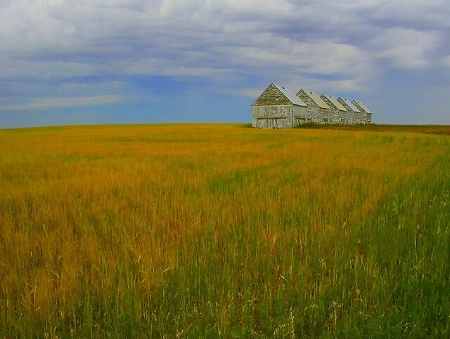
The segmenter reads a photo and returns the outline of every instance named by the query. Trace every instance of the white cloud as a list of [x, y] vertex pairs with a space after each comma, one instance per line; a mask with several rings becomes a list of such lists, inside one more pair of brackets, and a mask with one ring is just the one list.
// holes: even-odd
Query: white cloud
[[443, 57], [442, 56], [441, 63], [444, 67], [450, 67], [450, 55], [448, 55]]
[[31, 102], [26, 104], [22, 104], [8, 105], [0, 106], [0, 111], [17, 111], [40, 110], [52, 108], [82, 107], [89, 106], [98, 106], [115, 104], [123, 101], [122, 97], [118, 95], [99, 95], [97, 96], [81, 97], [57, 98], [53, 97], [36, 99]]
[[263, 14], [275, 16], [284, 15], [290, 16], [297, 6], [286, 0], [265, 0], [263, 4], [257, 0], [162, 0], [159, 13], [165, 17], [177, 15], [185, 16], [189, 16], [193, 15], [197, 18], [204, 17], [212, 18], [212, 14], [217, 15], [217, 19], [221, 20], [221, 13], [227, 16], [231, 14], [236, 15], [243, 14], [257, 16]]
[[[122, 88], [110, 88], [112, 95], [129, 95], [133, 77], [146, 77], [197, 78], [219, 83], [234, 84], [240, 93], [254, 93], [254, 81], [273, 81], [296, 87], [303, 84], [313, 90], [323, 92], [333, 89], [337, 91], [364, 91], [382, 76], [386, 80], [391, 69], [413, 70], [434, 67], [449, 67], [450, 63], [444, 41], [450, 41], [447, 0], [397, 0], [344, 0], [340, 1], [318, 0], [314, 1], [268, 0], [263, 2], [255, 0], [25, 0], [0, 1], [0, 85], [13, 81], [28, 83], [26, 93], [31, 96], [42, 87], [49, 88], [50, 104], [58, 89], [51, 90], [53, 84], [87, 83], [86, 79], [107, 78], [121, 83]], [[74, 86], [73, 97], [90, 95], [80, 87]], [[0, 97], [3, 107], [8, 106], [6, 93], [0, 86]], [[92, 89], [91, 97], [108, 95], [107, 91]], [[31, 102], [28, 107], [42, 103]], [[25, 95], [20, 90], [15, 95]]]
[[436, 48], [439, 40], [436, 32], [422, 32], [410, 29], [396, 28], [384, 30], [383, 35], [371, 42], [374, 47], [376, 57], [388, 59], [394, 67], [403, 68], [420, 68], [430, 66], [432, 61], [430, 57], [431, 52]]
[[244, 88], [246, 89], [237, 90], [235, 94], [245, 97], [253, 98], [255, 99], [263, 92], [264, 88]]
[[[385, 8], [392, 9], [388, 1], [368, 1], [358, 2], [349, 0], [325, 6], [323, 1], [298, 3], [272, 0], [261, 3], [255, 0], [163, 0], [159, 1], [127, 0], [104, 1], [100, 0], [71, 2], [62, 0], [43, 1], [15, 0], [0, 11], [0, 36], [3, 42], [0, 51], [5, 57], [9, 56], [27, 63], [27, 67], [8, 67], [10, 76], [15, 70], [20, 77], [24, 69], [39, 76], [54, 74], [70, 76], [78, 66], [80, 76], [94, 75], [102, 72], [123, 74], [124, 69], [142, 69], [150, 63], [144, 74], [172, 74], [178, 69], [181, 76], [214, 75], [214, 68], [220, 73], [231, 66], [237, 69], [249, 66], [265, 67], [269, 64], [293, 72], [352, 74], [372, 72], [372, 55], [392, 60], [393, 67], [422, 67], [427, 65], [426, 53], [432, 49], [436, 41], [435, 33], [424, 32], [400, 28], [373, 28], [364, 26], [364, 20], [357, 16], [356, 10], [378, 8], [379, 13], [385, 13]], [[373, 38], [367, 50], [367, 41], [346, 41], [349, 27], [355, 32], [359, 30], [378, 36]], [[115, 70], [113, 66], [132, 62], [134, 66]], [[302, 27], [296, 32], [299, 23], [304, 22], [316, 25], [307, 29]], [[312, 38], [305, 39], [311, 29], [317, 34]], [[43, 56], [44, 60], [35, 60], [36, 56]], [[326, 29], [321, 33], [321, 22]]]
[[450, 14], [450, 8], [447, 0], [429, 0], [425, 1], [421, 0], [399, 0], [395, 1], [386, 0], [382, 1], [374, 1], [368, 9], [372, 10], [372, 18], [386, 21], [391, 25], [407, 28], [416, 28], [420, 27], [425, 28], [448, 28], [450, 25], [448, 18]]

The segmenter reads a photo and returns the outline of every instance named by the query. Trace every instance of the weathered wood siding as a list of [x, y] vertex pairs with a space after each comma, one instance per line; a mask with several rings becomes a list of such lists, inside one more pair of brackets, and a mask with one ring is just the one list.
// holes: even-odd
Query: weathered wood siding
[[334, 124], [346, 124], [348, 123], [347, 112], [339, 110], [325, 95], [322, 95], [321, 98], [330, 108], [331, 114], [331, 123]]
[[288, 105], [292, 105], [292, 101], [291, 103], [287, 97], [273, 84], [271, 84], [257, 99], [253, 104], [253, 106], [257, 106]]
[[320, 124], [360, 124], [371, 123], [372, 113], [367, 110], [361, 102], [355, 101], [350, 102], [341, 98], [337, 99], [328, 95], [323, 95], [319, 97], [314, 93], [310, 91], [300, 90], [296, 95], [282, 86], [279, 86], [272, 83], [255, 101], [252, 105], [252, 126], [262, 128], [292, 128], [308, 122]]
[[255, 101], [252, 106], [252, 126], [262, 128], [291, 128], [305, 122], [307, 111], [306, 106], [299, 106], [305, 104], [294, 95], [296, 94], [288, 93], [284, 87], [278, 87], [272, 83]]
[[255, 106], [255, 104], [252, 108], [252, 113], [253, 117], [252, 126], [260, 128], [291, 128], [299, 125], [305, 122], [307, 113], [306, 107], [299, 106], [295, 105], [280, 105], [276, 106], [272, 105], [268, 106]]
[[298, 97], [307, 104], [307, 115], [306, 119], [308, 123], [309, 122], [320, 124], [327, 124], [331, 123], [332, 119], [333, 113], [331, 109], [327, 109], [320, 107], [303, 89], [297, 93]]
[[346, 123], [349, 124], [355, 124], [356, 122], [356, 115], [352, 108], [346, 104], [346, 102], [341, 98], [339, 98], [337, 99], [342, 106], [344, 106], [347, 111], [347, 116]]
[[372, 122], [372, 113], [365, 110], [367, 109], [357, 101], [353, 99], [352, 103], [360, 110], [361, 114], [361, 123], [364, 124], [371, 124]]

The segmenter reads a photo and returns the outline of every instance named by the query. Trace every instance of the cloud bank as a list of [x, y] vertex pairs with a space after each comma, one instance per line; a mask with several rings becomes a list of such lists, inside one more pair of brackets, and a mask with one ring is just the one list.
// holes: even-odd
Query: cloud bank
[[[447, 95], [439, 96], [450, 88], [450, 8], [445, 0], [402, 0], [394, 1], [374, 0], [310, 1], [268, 0], [263, 2], [252, 0], [80, 0], [76, 1], [54, 0], [0, 0], [0, 120], [8, 114], [8, 122], [22, 111], [41, 111], [35, 120], [48, 109], [62, 109], [61, 114], [76, 114], [76, 108], [97, 110], [99, 106], [106, 106], [114, 113], [128, 105], [141, 113], [147, 110], [150, 121], [204, 120], [211, 121], [250, 120], [250, 103], [272, 81], [296, 88], [305, 87], [321, 93], [342, 94], [363, 99], [377, 115], [375, 122], [398, 123], [450, 123]], [[417, 93], [421, 93], [422, 100], [417, 103]]]

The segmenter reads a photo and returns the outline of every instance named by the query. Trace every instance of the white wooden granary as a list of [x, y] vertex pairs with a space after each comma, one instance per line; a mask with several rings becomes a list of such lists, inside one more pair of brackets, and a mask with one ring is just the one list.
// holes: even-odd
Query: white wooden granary
[[330, 107], [324, 102], [322, 98], [313, 92], [305, 89], [301, 89], [297, 94], [300, 99], [307, 104], [307, 111], [308, 113], [306, 121], [319, 124], [327, 124], [331, 123], [332, 111]]
[[347, 118], [347, 123], [350, 124], [361, 124], [362, 120], [361, 111], [348, 100], [344, 98], [340, 97], [337, 100], [345, 107], [348, 113]]
[[352, 101], [353, 105], [355, 106], [361, 111], [364, 118], [362, 123], [367, 124], [373, 123], [372, 122], [372, 113], [361, 101], [353, 100]]
[[305, 123], [307, 114], [307, 106], [300, 98], [296, 96], [294, 92], [290, 91], [283, 86], [280, 86], [273, 83], [268, 86], [268, 87], [255, 101], [252, 105], [252, 118], [253, 116], [252, 126], [262, 128], [291, 128], [299, 125]]
[[337, 99], [330, 95], [322, 95], [321, 97], [328, 105], [331, 109], [332, 111], [332, 115], [331, 122], [334, 124], [348, 124], [348, 113], [346, 109]]
[[354, 100], [352, 101], [342, 98], [337, 99], [329, 95], [325, 95], [319, 96], [313, 92], [308, 90], [302, 89], [295, 94], [283, 86], [281, 86], [271, 83], [255, 101], [252, 105], [252, 126], [262, 128], [290, 128], [299, 126], [306, 123], [327, 124], [367, 124], [372, 122], [372, 112], [363, 104], [359, 101]]

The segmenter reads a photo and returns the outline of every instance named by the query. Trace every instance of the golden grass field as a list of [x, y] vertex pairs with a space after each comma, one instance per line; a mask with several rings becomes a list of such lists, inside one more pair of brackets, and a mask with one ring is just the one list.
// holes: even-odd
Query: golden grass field
[[252, 129], [245, 125], [196, 125], [77, 126], [0, 130], [0, 337], [424, 337], [450, 337], [450, 126], [372, 126], [268, 130]]

